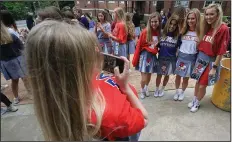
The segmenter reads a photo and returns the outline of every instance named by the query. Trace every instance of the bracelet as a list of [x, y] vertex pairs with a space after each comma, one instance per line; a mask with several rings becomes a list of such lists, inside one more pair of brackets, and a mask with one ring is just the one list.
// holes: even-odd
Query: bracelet
[[218, 66], [214, 64], [213, 67], [215, 69], [217, 69]]

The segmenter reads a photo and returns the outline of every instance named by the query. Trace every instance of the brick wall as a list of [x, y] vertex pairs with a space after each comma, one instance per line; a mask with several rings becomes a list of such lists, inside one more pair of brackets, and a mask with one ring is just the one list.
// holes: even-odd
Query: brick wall
[[[86, 3], [86, 1], [80, 0], [78, 5], [76, 1], [76, 3], [77, 7], [82, 8], [84, 12], [90, 11], [94, 16], [96, 12], [97, 13], [95, 9], [104, 9], [106, 8], [110, 10], [111, 11], [113, 11], [113, 9], [119, 6], [120, 7], [124, 8], [124, 10], [126, 10], [125, 8], [125, 4], [124, 4], [119, 1], [115, 1], [115, 3], [101, 2], [95, 1], [91, 1], [90, 4]], [[145, 4], [143, 9], [146, 17], [146, 14], [149, 14], [156, 11], [156, 7], [152, 1], [144, 1]], [[231, 16], [231, 1], [223, 1], [222, 6], [223, 12], [225, 16]], [[191, 8], [198, 8], [202, 13], [204, 12], [203, 8], [204, 4], [204, 1], [190, 1], [189, 6]], [[164, 1], [164, 10], [167, 11], [169, 7], [171, 10], [171, 12], [173, 12], [175, 8], [175, 1], [171, 1]], [[127, 4], [127, 11], [130, 12], [132, 11], [132, 1], [129, 1]], [[134, 8], [136, 8], [136, 4], [134, 4]], [[84, 10], [86, 9], [92, 9], [90, 10]], [[94, 5], [95, 2], [95, 7]], [[134, 3], [136, 3], [135, 1]]]

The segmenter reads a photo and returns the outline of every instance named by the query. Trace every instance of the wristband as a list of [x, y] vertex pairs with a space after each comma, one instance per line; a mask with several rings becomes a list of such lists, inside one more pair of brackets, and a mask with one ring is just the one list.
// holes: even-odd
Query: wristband
[[217, 69], [218, 66], [214, 64], [213, 67], [215, 69]]

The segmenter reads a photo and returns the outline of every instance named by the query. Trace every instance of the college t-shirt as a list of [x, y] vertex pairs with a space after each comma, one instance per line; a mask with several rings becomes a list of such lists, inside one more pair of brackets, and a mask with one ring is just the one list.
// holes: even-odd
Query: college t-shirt
[[[109, 140], [115, 140], [115, 138], [122, 138], [136, 134], [144, 128], [144, 118], [142, 113], [140, 109], [132, 107], [125, 94], [122, 94], [117, 85], [114, 78], [112, 78], [103, 74], [100, 74], [99, 78], [97, 78], [94, 82], [95, 86], [100, 88], [101, 91], [105, 99], [106, 104], [102, 119], [101, 127], [100, 129], [102, 138], [106, 138]], [[96, 122], [96, 116], [94, 112], [92, 112], [91, 119], [92, 123], [95, 124]], [[130, 86], [135, 94], [137, 94], [137, 93], [134, 87]]]
[[177, 48], [178, 47], [177, 43], [177, 39], [174, 38], [172, 33], [168, 33], [167, 36], [163, 37], [160, 38], [160, 41], [159, 46], [158, 44], [160, 50], [159, 51], [159, 56], [166, 56], [171, 57], [176, 56]]
[[[226, 53], [227, 49], [227, 47], [229, 40], [230, 36], [229, 35], [229, 31], [228, 27], [224, 24], [221, 24], [220, 28], [219, 28], [214, 37], [212, 37], [213, 35], [213, 29], [210, 29], [203, 38], [201, 42], [199, 44], [199, 51], [201, 51], [210, 56], [214, 57], [218, 55], [222, 55]], [[211, 43], [214, 38], [213, 44]]]
[[198, 39], [197, 35], [195, 31], [189, 31], [184, 35], [182, 35], [181, 40], [182, 44], [180, 45], [180, 49], [179, 49], [182, 53], [189, 54], [196, 54], [197, 52], [197, 43]]
[[113, 31], [113, 36], [114, 36], [118, 39], [117, 42], [119, 42], [121, 44], [125, 44], [127, 41], [127, 33], [126, 29], [125, 25], [126, 27], [125, 23], [121, 22], [117, 22]]

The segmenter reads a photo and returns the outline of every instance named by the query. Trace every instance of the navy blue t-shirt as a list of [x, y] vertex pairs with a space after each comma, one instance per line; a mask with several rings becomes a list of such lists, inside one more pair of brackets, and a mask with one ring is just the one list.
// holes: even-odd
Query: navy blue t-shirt
[[162, 37], [160, 38], [160, 42], [158, 46], [160, 50], [159, 51], [159, 56], [166, 56], [171, 57], [176, 56], [176, 53], [179, 45], [177, 44], [179, 43], [177, 39], [174, 39], [173, 35], [172, 33], [168, 33], [166, 37]]

